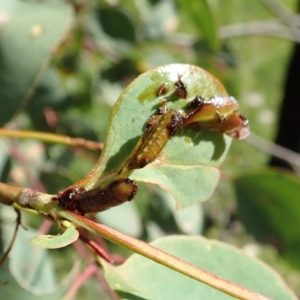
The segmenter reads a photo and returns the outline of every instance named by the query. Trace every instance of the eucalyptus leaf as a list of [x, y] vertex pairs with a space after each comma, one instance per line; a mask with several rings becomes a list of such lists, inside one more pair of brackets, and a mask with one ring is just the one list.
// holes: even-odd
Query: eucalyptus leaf
[[[0, 282], [5, 284], [1, 285], [0, 292], [0, 299], [20, 299], [29, 300], [40, 299], [51, 300], [60, 299], [73, 283], [75, 278], [78, 274], [79, 266], [76, 262], [74, 266], [63, 279], [59, 283], [56, 278], [55, 267], [48, 250], [33, 245], [27, 242], [31, 237], [39, 233], [29, 227], [25, 231], [21, 226], [18, 231], [16, 239], [9, 254], [9, 258], [1, 265], [0, 274]], [[13, 234], [15, 220], [16, 216], [11, 207], [2, 205], [0, 208], [1, 232], [1, 238], [4, 243], [4, 249], [6, 250]]]
[[[20, 228], [13, 246], [9, 254], [9, 270], [1, 279], [14, 277], [14, 281], [10, 281], [14, 288], [18, 284], [26, 290], [36, 294], [47, 293], [53, 293], [57, 291], [58, 287], [55, 274], [53, 262], [52, 261], [47, 250], [36, 247], [28, 243], [28, 239], [38, 232], [29, 228], [26, 230]], [[9, 206], [1, 206], [0, 212], [1, 224], [1, 232], [4, 243], [4, 249], [6, 249], [12, 237], [14, 228], [12, 225], [15, 221], [16, 216], [14, 211]], [[17, 291], [8, 284], [0, 288], [0, 295], [4, 288], [8, 295], [17, 293]]]
[[117, 230], [119, 230], [128, 235], [137, 237], [141, 235], [142, 231], [142, 225], [138, 211], [133, 202], [127, 202], [122, 205], [116, 207], [113, 209], [104, 211], [96, 215], [97, 220], [106, 225]]
[[132, 20], [122, 11], [116, 9], [106, 8], [101, 8], [96, 11], [96, 15], [99, 22], [104, 32], [113, 38], [118, 39], [124, 40], [131, 43], [135, 43], [135, 28], [133, 23], [132, 25]]
[[[296, 295], [287, 287], [281, 277], [273, 270], [258, 260], [243, 253], [238, 249], [220, 242], [206, 239], [202, 237], [171, 236], [166, 238], [162, 238], [152, 243], [152, 245], [213, 273], [241, 285], [253, 290], [256, 292], [275, 300], [288, 300], [297, 299]], [[117, 267], [104, 263], [105, 276], [112, 288], [117, 292], [121, 299], [145, 299], [149, 300], [180, 299], [192, 300], [197, 299], [223, 300], [228, 299], [233, 299], [232, 297], [201, 283], [196, 281], [136, 254], [134, 254], [122, 265]]]
[[[139, 76], [121, 94], [112, 111], [108, 132], [105, 142], [105, 147], [97, 164], [92, 172], [80, 184], [88, 190], [100, 185], [114, 176], [126, 161], [144, 131], [148, 119], [152, 116], [157, 114], [163, 100], [168, 98], [167, 104], [168, 108], [182, 109], [199, 94], [207, 100], [215, 95], [227, 95], [226, 90], [220, 82], [206, 71], [196, 66], [181, 64], [170, 64], [153, 69]], [[190, 129], [183, 129], [169, 141], [157, 160], [143, 169], [135, 170], [130, 177], [137, 181], [151, 182], [159, 185], [173, 194], [176, 199], [178, 207], [189, 207], [197, 201], [203, 201], [210, 197], [219, 179], [219, 172], [217, 168], [224, 158], [230, 145], [231, 138], [217, 133], [195, 131]], [[188, 95], [186, 99], [174, 99], [175, 84], [179, 79], [185, 84]], [[163, 84], [167, 95], [160, 95], [159, 91]]]
[[246, 227], [260, 242], [270, 243], [276, 246], [285, 256], [294, 268], [300, 269], [300, 261], [299, 257], [300, 249], [300, 237], [299, 233], [300, 223], [300, 203], [299, 199], [300, 189], [300, 181], [298, 177], [291, 173], [273, 170], [264, 170], [253, 173], [244, 175], [234, 181], [237, 194], [239, 216]]
[[0, 99], [7, 104], [2, 107], [0, 114], [1, 126], [9, 121], [20, 107], [26, 99], [26, 102], [32, 94], [32, 89], [38, 82], [39, 76], [46, 65], [54, 50], [70, 28], [70, 24], [72, 20], [72, 12], [69, 5], [65, 2], [56, 0], [50, 1], [32, 1], [10, 0], [1, 0], [0, 5], [1, 14], [6, 18], [6, 21], [1, 29], [0, 42]]
[[53, 300], [60, 299], [71, 285], [75, 277], [73, 273], [72, 278], [69, 278], [68, 283], [64, 282], [63, 288], [59, 285], [58, 285], [50, 291], [44, 288], [37, 290], [33, 288], [28, 289], [23, 287], [12, 275], [9, 270], [9, 261], [5, 261], [1, 268], [0, 277], [0, 281], [5, 284], [2, 285], [0, 291], [0, 298], [3, 299], [18, 300], [16, 299], [29, 300], [40, 300], [42, 296], [43, 300]]
[[220, 49], [220, 40], [218, 36], [218, 27], [217, 20], [218, 18], [217, 13], [212, 1], [206, 0], [190, 0], [192, 1], [177, 0], [181, 10], [185, 12], [188, 16], [194, 23], [196, 28], [207, 44], [211, 50], [215, 51]]
[[139, 15], [143, 22], [144, 23], [146, 36], [151, 39], [155, 39], [163, 37], [169, 34], [175, 30], [177, 26], [179, 21], [176, 12], [175, 3], [172, 1], [157, 1], [153, 6], [149, 1], [141, 0], [135, 0], [135, 4], [139, 12]]
[[49, 249], [55, 249], [64, 247], [72, 243], [78, 239], [79, 233], [75, 228], [71, 227], [66, 229], [66, 230], [63, 234], [54, 236], [52, 235], [42, 235], [35, 237], [31, 238], [30, 241], [33, 244], [39, 247]]
[[176, 201], [178, 209], [190, 207], [198, 201], [203, 201], [210, 198], [219, 180], [219, 172], [217, 168], [207, 166], [202, 166], [174, 165], [161, 165], [151, 164], [143, 169], [135, 171], [131, 177], [137, 181], [153, 183], [158, 185], [173, 195]]
[[183, 233], [188, 234], [197, 234], [201, 233], [203, 228], [204, 222], [204, 215], [202, 205], [195, 205], [191, 207], [188, 207], [184, 209], [178, 210], [175, 205], [173, 197], [168, 193], [161, 193], [164, 200], [165, 200], [166, 204], [170, 209], [177, 225]]

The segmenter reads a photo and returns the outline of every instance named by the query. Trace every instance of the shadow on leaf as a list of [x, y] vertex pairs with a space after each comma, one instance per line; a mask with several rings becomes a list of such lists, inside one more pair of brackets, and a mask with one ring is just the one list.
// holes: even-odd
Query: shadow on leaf
[[190, 139], [195, 146], [199, 145], [203, 141], [207, 142], [211, 142], [214, 146], [214, 151], [211, 160], [216, 161], [220, 159], [220, 158], [226, 150], [226, 142], [223, 134], [215, 132], [209, 132], [201, 131], [203, 132], [198, 132], [194, 130], [186, 128], [185, 128], [177, 135], [190, 138]]
[[135, 136], [137, 137], [132, 138], [122, 145], [117, 153], [110, 157], [106, 165], [105, 172], [108, 172], [116, 168], [128, 158], [130, 154], [139, 140], [140, 136]]
[[136, 300], [149, 300], [147, 299], [142, 297], [126, 292], [118, 290], [114, 290], [120, 297], [121, 299]]

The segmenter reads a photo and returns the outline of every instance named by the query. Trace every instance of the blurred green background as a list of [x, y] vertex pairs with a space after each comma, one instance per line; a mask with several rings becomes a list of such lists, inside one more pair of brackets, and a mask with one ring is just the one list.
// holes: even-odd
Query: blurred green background
[[[100, 221], [124, 232], [149, 241], [161, 236], [174, 233], [199, 234], [238, 246], [251, 255], [258, 256], [281, 273], [289, 285], [300, 295], [300, 181], [294, 173], [268, 167], [278, 126], [278, 117], [284, 92], [284, 84], [288, 66], [294, 44], [299, 40], [295, 16], [299, 3], [295, 0], [239, 0], [132, 0], [40, 1], [2, 0], [0, 6], [0, 104], [0, 125], [10, 128], [51, 132], [103, 142], [109, 121], [111, 108], [121, 92], [136, 76], [158, 65], [173, 63], [187, 63], [202, 67], [218, 78], [239, 102], [241, 112], [249, 119], [253, 135], [243, 141], [233, 141], [229, 154], [221, 167], [221, 180], [212, 198], [206, 202], [177, 213], [170, 195], [154, 186], [140, 184], [138, 194], [133, 202], [97, 215]], [[19, 185], [26, 185], [52, 193], [62, 190], [87, 174], [97, 161], [98, 153], [77, 148], [46, 144], [33, 140], [15, 140], [0, 138], [0, 167], [1, 181]], [[60, 274], [65, 274], [77, 255], [72, 247], [52, 253]], [[88, 295], [90, 300], [99, 292], [91, 279], [80, 291], [81, 295]], [[40, 228], [39, 219], [26, 221], [34, 228]], [[279, 151], [282, 158], [289, 159], [289, 153]], [[127, 255], [124, 251], [110, 245], [112, 250]], [[295, 153], [294, 161], [299, 162], [299, 158]]]

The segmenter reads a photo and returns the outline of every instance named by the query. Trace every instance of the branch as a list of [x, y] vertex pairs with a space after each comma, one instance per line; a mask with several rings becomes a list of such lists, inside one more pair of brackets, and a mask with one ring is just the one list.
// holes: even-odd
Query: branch
[[251, 299], [262, 300], [270, 300], [270, 299], [250, 290], [229, 281], [184, 261], [179, 258], [165, 252], [142, 241], [126, 235], [103, 225], [94, 222], [82, 216], [69, 211], [65, 211], [61, 209], [54, 211], [58, 216], [68, 220], [79, 226], [96, 233], [108, 240], [114, 243], [122, 246], [151, 260], [163, 265], [180, 273], [212, 287], [235, 298], [247, 300]]
[[[67, 220], [71, 222], [77, 227], [81, 227], [95, 233], [116, 244], [124, 247], [147, 258], [182, 274], [212, 287], [235, 298], [247, 300], [247, 299], [268, 300], [270, 299], [260, 295], [255, 292], [245, 288], [186, 262], [177, 257], [167, 253], [146, 243], [105, 226], [106, 225], [99, 224], [73, 212], [64, 210], [54, 199], [53, 195], [44, 194], [27, 188], [13, 187], [0, 182], [0, 201], [5, 204], [14, 202], [23, 207], [32, 208], [41, 213], [43, 217], [48, 218], [52, 215], [52, 220]], [[60, 223], [63, 227], [63, 222]]]
[[20, 224], [21, 224], [21, 217], [20, 210], [19, 212], [16, 208], [15, 210], [17, 214], [17, 217], [15, 223], [15, 227], [13, 235], [11, 240], [6, 251], [5, 251], [0, 259], [0, 268], [1, 266], [8, 256], [12, 248], [14, 243], [17, 236], [18, 229]]
[[275, 0], [262, 0], [262, 3], [266, 5], [274, 14], [278, 16], [281, 21], [289, 25], [293, 25], [293, 19], [294, 15], [293, 12], [287, 10], [287, 7], [284, 5]]
[[98, 151], [103, 151], [103, 145], [104, 144], [80, 138], [72, 138], [67, 136], [56, 134], [41, 132], [34, 131], [18, 130], [14, 130], [10, 129], [0, 128], [0, 136], [11, 137], [9, 138], [30, 139], [34, 139], [42, 141], [46, 143], [51, 143], [62, 144], [77, 147], [83, 147], [87, 149]]
[[[300, 42], [300, 36], [299, 29], [295, 27], [290, 27], [283, 25], [279, 20], [275, 19], [273, 20], [269, 20], [257, 21], [246, 23], [224, 26], [220, 28], [219, 33], [220, 38], [225, 39], [233, 37], [243, 36], [250, 35], [256, 35], [269, 36], [287, 39], [298, 42]], [[297, 14], [297, 20], [299, 20], [299, 16]]]
[[289, 163], [294, 169], [299, 175], [300, 173], [300, 157], [299, 153], [283, 147], [279, 145], [264, 139], [258, 135], [251, 133], [250, 135], [245, 141], [261, 150], [266, 152]]
[[25, 192], [26, 188], [17, 187], [8, 185], [1, 182], [0, 183], [0, 203], [7, 205], [12, 205], [15, 201], [19, 199], [21, 195]]

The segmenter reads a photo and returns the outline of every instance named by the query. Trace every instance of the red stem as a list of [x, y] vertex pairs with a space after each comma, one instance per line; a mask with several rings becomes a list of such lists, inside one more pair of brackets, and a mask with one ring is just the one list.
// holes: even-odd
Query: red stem
[[107, 261], [107, 262], [112, 263], [113, 263], [113, 259], [110, 256], [107, 251], [107, 249], [105, 249], [99, 245], [94, 241], [90, 239], [80, 230], [79, 229], [80, 237], [79, 235], [80, 240], [81, 240], [88, 246], [93, 249], [95, 253]]
[[73, 299], [80, 287], [96, 272], [98, 267], [96, 263], [92, 263], [77, 277], [66, 295], [65, 294], [65, 299]]

